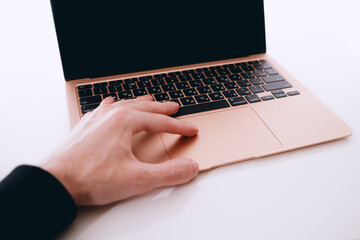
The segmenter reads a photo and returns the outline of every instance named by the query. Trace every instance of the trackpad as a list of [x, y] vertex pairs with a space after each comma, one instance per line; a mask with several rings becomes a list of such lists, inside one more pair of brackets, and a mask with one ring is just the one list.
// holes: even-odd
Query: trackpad
[[197, 116], [192, 116], [181, 118], [187, 121], [194, 122], [199, 128], [199, 132], [197, 136], [190, 138], [164, 133], [160, 135], [164, 143], [170, 158], [189, 157], [199, 162], [200, 169], [205, 169], [233, 162], [247, 159], [259, 154], [259, 153], [281, 147], [280, 143], [251, 107], [246, 107], [230, 110], [226, 110], [219, 112], [202, 114]]

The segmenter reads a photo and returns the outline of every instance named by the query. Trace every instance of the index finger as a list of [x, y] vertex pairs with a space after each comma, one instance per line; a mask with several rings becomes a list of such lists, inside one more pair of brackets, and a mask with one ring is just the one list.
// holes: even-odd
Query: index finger
[[145, 131], [151, 133], [159, 133], [163, 132], [175, 134], [179, 134], [183, 136], [187, 136], [189, 137], [193, 136], [197, 134], [199, 130], [193, 123], [189, 122], [181, 121], [177, 119], [167, 116], [160, 114], [151, 113], [145, 112], [137, 112], [134, 117], [133, 126], [133, 133], [134, 135], [140, 132]]

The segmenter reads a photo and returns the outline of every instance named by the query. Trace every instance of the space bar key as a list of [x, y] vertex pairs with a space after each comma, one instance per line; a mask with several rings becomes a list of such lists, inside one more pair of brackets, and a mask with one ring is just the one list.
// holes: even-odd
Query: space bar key
[[191, 114], [196, 113], [213, 110], [229, 107], [230, 107], [229, 103], [225, 100], [219, 100], [221, 101], [216, 101], [212, 102], [204, 103], [193, 105], [180, 107], [177, 113], [173, 115], [172, 116], [172, 117], [176, 117]]

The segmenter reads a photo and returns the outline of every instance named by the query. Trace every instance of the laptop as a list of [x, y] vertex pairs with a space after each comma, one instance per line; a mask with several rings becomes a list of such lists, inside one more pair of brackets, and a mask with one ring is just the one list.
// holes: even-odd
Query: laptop
[[200, 170], [205, 170], [232, 163], [266, 156], [340, 139], [352, 135], [352, 130], [322, 103], [306, 88], [266, 53], [264, 10], [263, 0], [255, 0], [219, 1], [215, 3], [204, 1], [172, 1], [168, 2], [152, 1], [140, 1], [51, 0], [52, 7], [66, 84], [67, 97], [71, 127], [75, 126], [83, 115], [95, 109], [105, 97], [112, 96], [117, 100], [131, 99], [144, 95], [152, 95], [155, 101], [174, 101], [180, 105], [179, 111], [172, 116], [182, 121], [192, 122], [200, 128], [197, 136], [190, 138], [165, 133], [157, 134], [140, 133], [133, 138], [133, 151], [140, 160], [152, 163], [164, 161], [180, 157], [189, 157], [199, 162]]

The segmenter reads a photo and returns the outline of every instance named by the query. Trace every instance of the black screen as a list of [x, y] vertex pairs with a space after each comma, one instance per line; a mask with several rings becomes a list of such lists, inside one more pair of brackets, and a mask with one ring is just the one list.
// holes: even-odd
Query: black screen
[[65, 77], [66, 81], [83, 78], [91, 78], [156, 69], [191, 64], [235, 58], [265, 52], [265, 34], [263, 0], [239, 0], [229, 1], [225, 0], [213, 2], [209, 1], [136, 1], [106, 0], [51, 0]]

